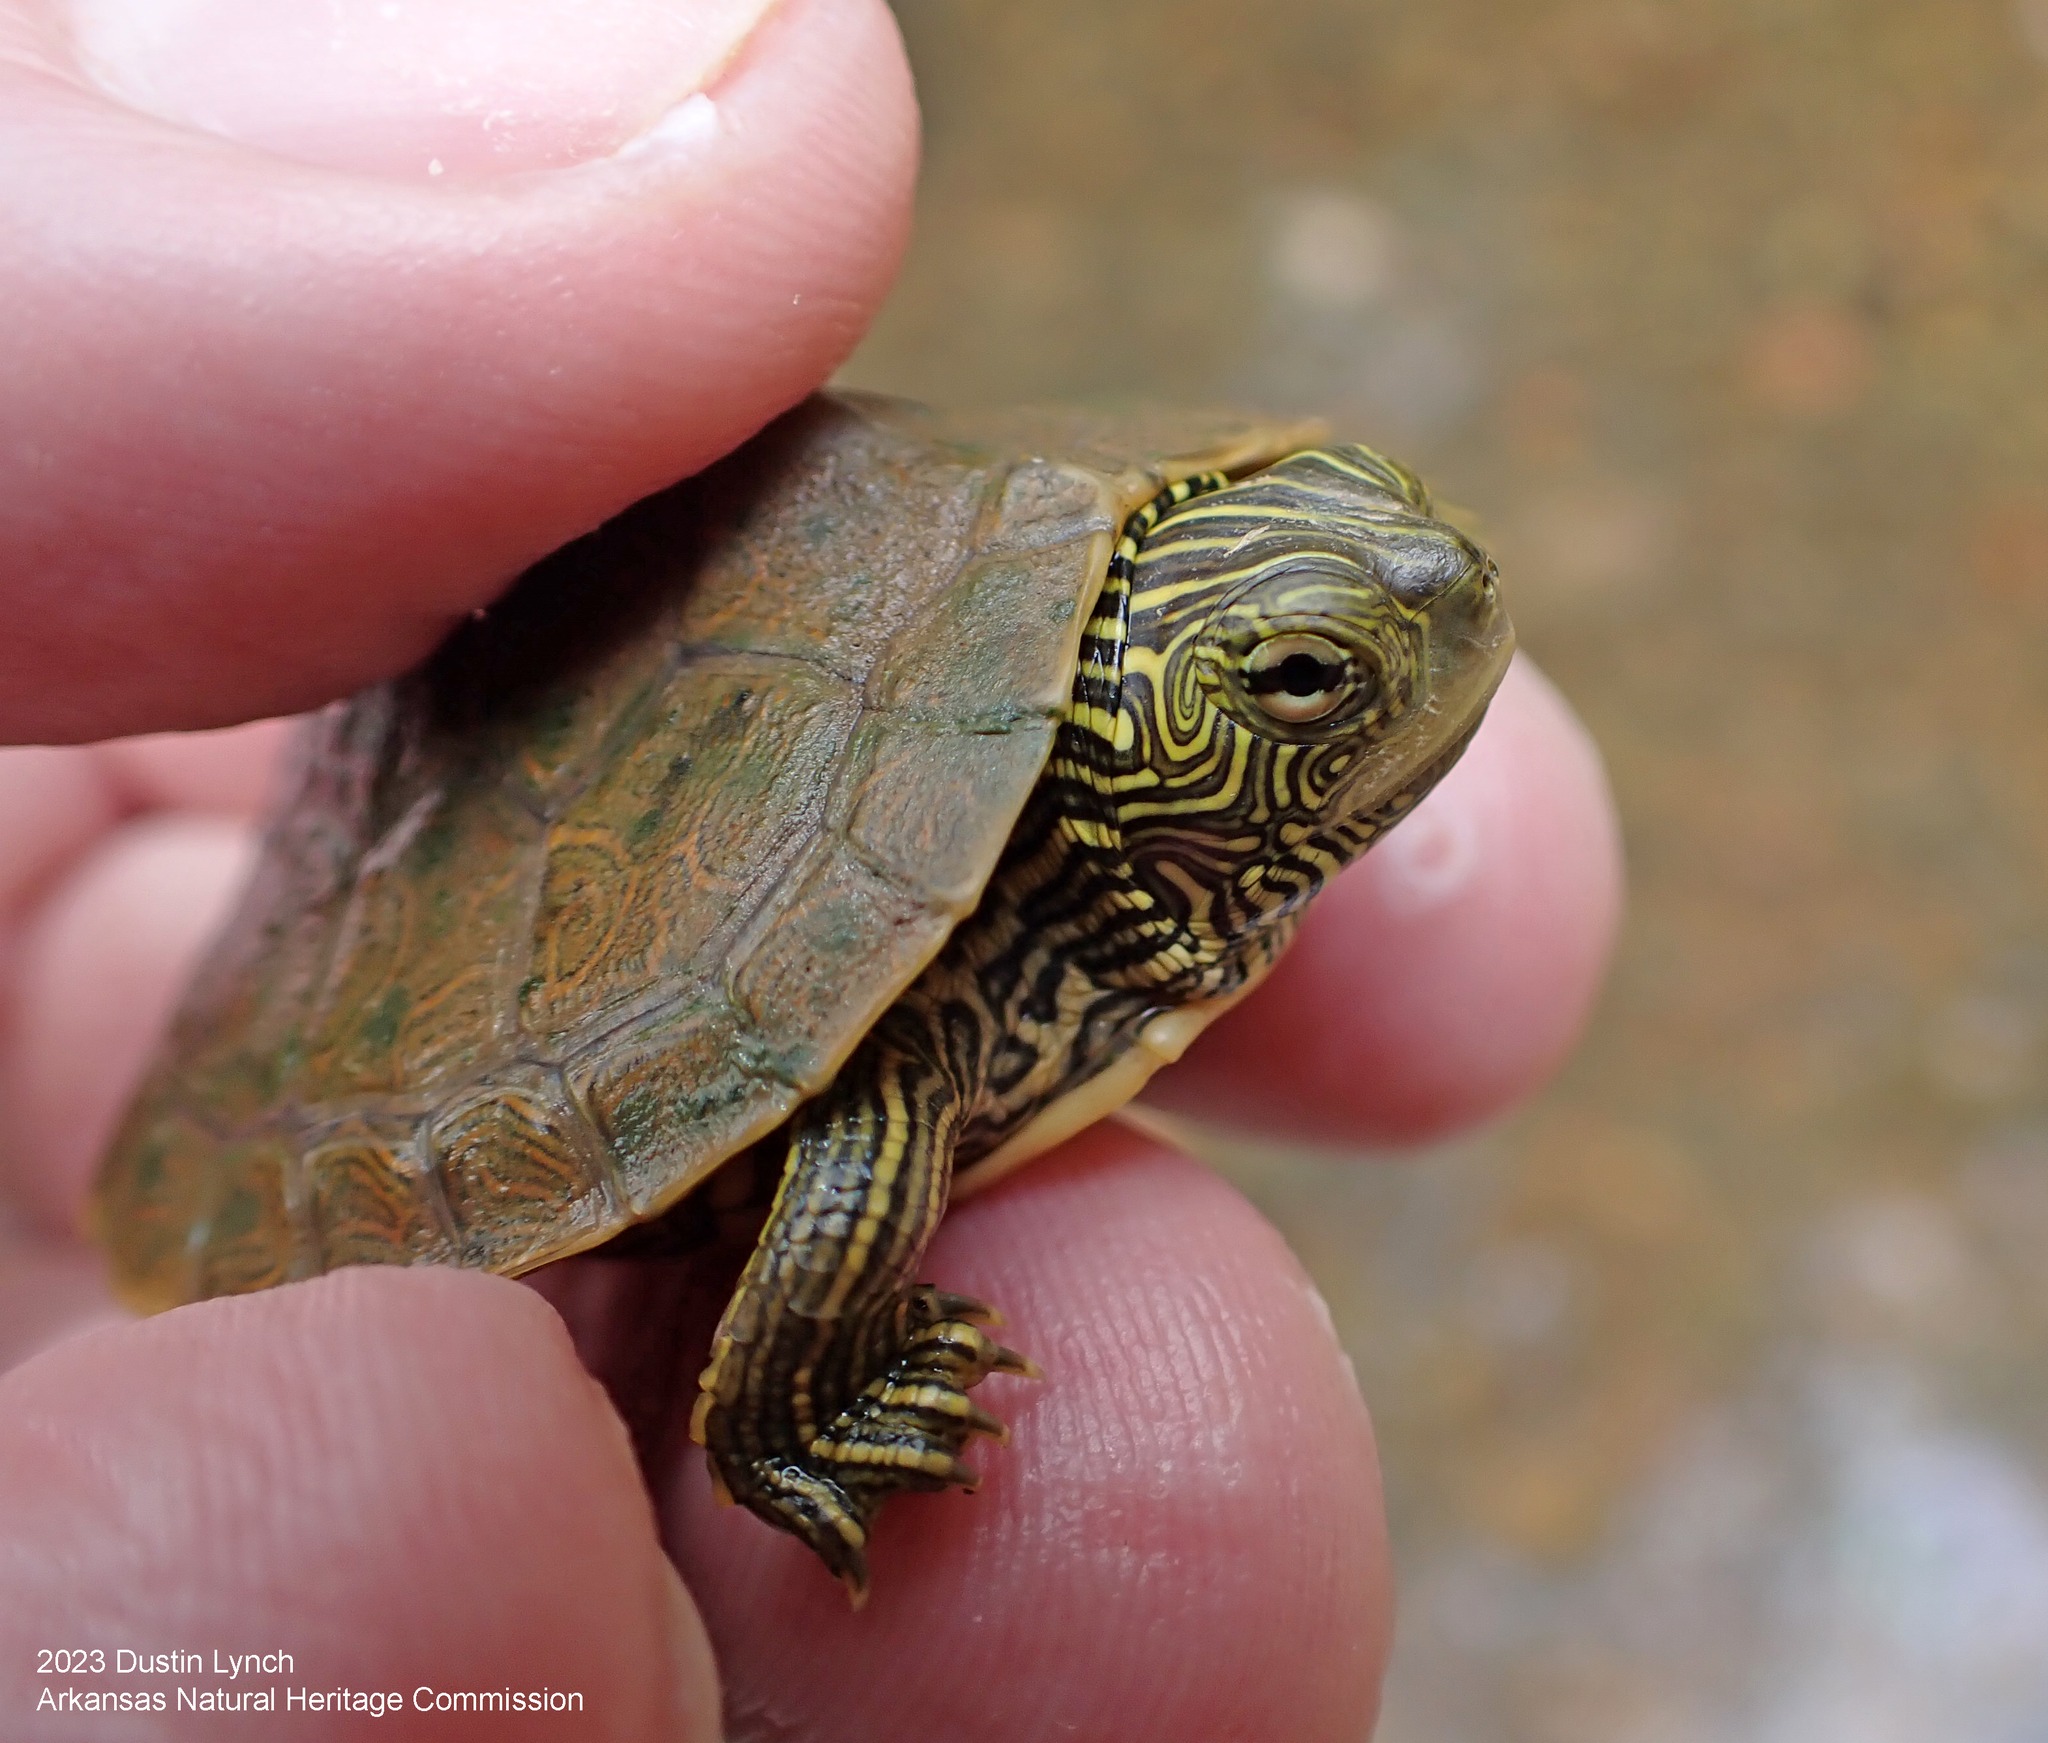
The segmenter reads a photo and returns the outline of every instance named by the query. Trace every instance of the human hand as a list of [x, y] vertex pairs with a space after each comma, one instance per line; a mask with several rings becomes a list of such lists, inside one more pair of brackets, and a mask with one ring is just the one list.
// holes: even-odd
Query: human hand
[[[1271, 1230], [1205, 1172], [1121, 1131], [1100, 1129], [948, 1219], [932, 1264], [952, 1285], [1000, 1298], [1049, 1382], [992, 1399], [1016, 1443], [984, 1454], [982, 1492], [899, 1502], [879, 1533], [874, 1603], [857, 1619], [798, 1547], [709, 1501], [694, 1462], [661, 1484], [664, 1521], [692, 1598], [672, 1574], [618, 1424], [534, 1292], [472, 1273], [368, 1271], [120, 1324], [70, 1230], [92, 1162], [188, 961], [238, 876], [275, 728], [200, 739], [0, 756], [0, 1164], [23, 1228], [0, 1261], [0, 1362], [87, 1318], [108, 1318], [0, 1378], [0, 1712], [33, 1711], [37, 1646], [285, 1648], [298, 1686], [579, 1689], [578, 1737], [715, 1736], [718, 1670], [734, 1735], [932, 1734], [1352, 1737], [1374, 1699], [1385, 1643], [1385, 1555], [1366, 1415], [1311, 1290]], [[0, 4], [0, 204], [34, 242], [0, 265], [10, 443], [0, 446], [0, 594], [9, 606], [0, 731], [20, 739], [204, 724], [306, 704], [407, 662], [525, 561], [726, 447], [819, 379], [858, 335], [887, 281], [904, 226], [915, 122], [893, 32], [879, 5], [788, 0], [726, 61], [757, 6], [663, 6], [590, 13], [476, 99], [468, 127], [383, 86], [292, 83], [285, 37], [267, 74], [197, 50], [121, 43], [111, 2], [91, 14], [124, 89], [238, 136], [367, 173], [331, 174], [138, 116], [71, 78], [44, 8]], [[1325, 897], [1284, 967], [1157, 1088], [1169, 1105], [1279, 1134], [1427, 1136], [1489, 1113], [1540, 1079], [1570, 1041], [1593, 990], [1618, 901], [1612, 828], [1596, 760], [1549, 690], [1519, 669], [1466, 762], [1410, 823]], [[546, 173], [485, 174], [494, 136], [516, 170], [596, 157], [669, 111], [671, 144]], [[406, 1713], [378, 1735], [516, 1735], [518, 1721]], [[711, 69], [717, 129], [684, 103], [692, 69]], [[593, 35], [647, 90], [617, 90]]]

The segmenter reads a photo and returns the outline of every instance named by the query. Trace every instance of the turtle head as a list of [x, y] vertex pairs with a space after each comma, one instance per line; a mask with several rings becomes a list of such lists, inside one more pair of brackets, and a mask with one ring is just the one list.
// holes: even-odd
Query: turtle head
[[1223, 937], [1295, 904], [1424, 795], [1463, 750], [1504, 672], [1514, 644], [1492, 561], [1464, 534], [1433, 516], [1425, 487], [1406, 469], [1362, 446], [1303, 450], [1259, 472], [1162, 511], [1136, 553], [1118, 705], [1116, 811], [1125, 856], [1145, 883], [1232, 889], [1215, 915]]

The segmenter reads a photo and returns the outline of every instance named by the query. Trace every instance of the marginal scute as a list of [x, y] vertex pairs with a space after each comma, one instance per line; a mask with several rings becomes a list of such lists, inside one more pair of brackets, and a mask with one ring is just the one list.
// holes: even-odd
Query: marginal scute
[[218, 1136], [182, 1113], [160, 1111], [165, 1088], [151, 1085], [117, 1137], [97, 1187], [94, 1222], [127, 1298], [139, 1308], [154, 1310], [193, 1298], [190, 1241], [202, 1215], [202, 1198], [211, 1190], [221, 1146]]
[[457, 1262], [461, 1256], [442, 1193], [428, 1167], [416, 1121], [349, 1116], [307, 1149], [304, 1164], [313, 1233], [322, 1269], [362, 1263]]
[[206, 1296], [255, 1291], [312, 1274], [313, 1258], [302, 1238], [292, 1202], [296, 1157], [293, 1145], [277, 1135], [230, 1146], [210, 1164], [216, 1194], [197, 1246], [194, 1283], [197, 1295]]
[[123, 1293], [149, 1308], [348, 1263], [450, 1259], [518, 1271], [659, 1211], [822, 1087], [977, 897], [1041, 768], [1115, 528], [1167, 478], [1276, 457], [1317, 430], [1212, 414], [1028, 412], [954, 417], [867, 395], [819, 395], [705, 474], [651, 497], [538, 565], [415, 671], [315, 717], [246, 900], [200, 975], [104, 1169], [95, 1209]]
[[633, 1214], [645, 1216], [662, 1208], [728, 1156], [781, 1121], [803, 1095], [790, 1061], [773, 1057], [727, 1002], [704, 998], [658, 1014], [573, 1058], [567, 1068], [568, 1084], [607, 1145]]
[[583, 1245], [619, 1220], [621, 1212], [602, 1150], [582, 1116], [551, 1073], [527, 1067], [499, 1073], [463, 1093], [432, 1122], [430, 1144], [464, 1263], [495, 1270], [518, 1271]]

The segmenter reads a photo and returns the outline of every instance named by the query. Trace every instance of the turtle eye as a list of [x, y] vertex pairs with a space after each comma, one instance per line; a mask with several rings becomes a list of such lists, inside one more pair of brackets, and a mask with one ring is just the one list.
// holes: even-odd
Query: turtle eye
[[1287, 633], [1271, 637], [1257, 645], [1247, 657], [1244, 670], [1245, 688], [1259, 708], [1277, 721], [1298, 725], [1322, 719], [1340, 707], [1351, 685], [1350, 663], [1343, 649], [1325, 637], [1306, 633]]

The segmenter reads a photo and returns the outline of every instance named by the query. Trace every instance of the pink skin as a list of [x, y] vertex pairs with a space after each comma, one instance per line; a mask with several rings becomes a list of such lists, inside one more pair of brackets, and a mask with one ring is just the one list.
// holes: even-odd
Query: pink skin
[[[611, 1413], [535, 1292], [474, 1274], [363, 1272], [128, 1323], [107, 1302], [73, 1229], [94, 1156], [191, 959], [238, 877], [279, 732], [264, 725], [198, 738], [0, 754], [0, 1175], [17, 1224], [0, 1249], [0, 1591], [0, 1712], [32, 1710], [40, 1645], [286, 1647], [306, 1685], [579, 1688], [589, 1709], [575, 1736], [715, 1736], [721, 1679], [735, 1735], [883, 1737], [915, 1710], [935, 1735], [1351, 1739], [1373, 1707], [1386, 1643], [1387, 1573], [1369, 1423], [1312, 1292], [1274, 1233], [1224, 1184], [1147, 1142], [1104, 1127], [948, 1219], [929, 1274], [999, 1300], [1049, 1379], [987, 1386], [1016, 1440], [980, 1453], [981, 1493], [898, 1502], [880, 1533], [874, 1605], [857, 1619], [797, 1548], [710, 1501], [694, 1456], [665, 1475], [656, 1522]], [[597, 99], [592, 68], [565, 50], [562, 92], [485, 138], [389, 70], [342, 58], [293, 105], [248, 99], [257, 70], [120, 42], [116, 0], [96, 0], [103, 77], [157, 110], [334, 170], [142, 117], [63, 72], [48, 16], [0, 3], [0, 210], [42, 213], [0, 267], [0, 372], [14, 429], [0, 446], [1, 732], [64, 738], [228, 720], [311, 702], [406, 661], [524, 559], [733, 442], [825, 373], [872, 314], [903, 236], [915, 127], [898, 46], [879, 3], [788, 0], [732, 55], [714, 28], [743, 7], [681, 9], [704, 28], [663, 49], [689, 76]], [[1405, 830], [1326, 898], [1283, 971], [1158, 1088], [1162, 1101], [1249, 1129], [1327, 1142], [1443, 1134], [1523, 1095], [1556, 1064], [1592, 998], [1619, 907], [1616, 837], [1599, 763], [1554, 692], [1518, 667], [1469, 758]], [[733, 133], [659, 163], [548, 171], [617, 144], [705, 78]], [[292, 1720], [293, 1735], [521, 1735], [515, 1722]], [[122, 1736], [217, 1736], [217, 1720], [119, 1720]], [[632, 44], [678, 8], [617, 5]], [[434, 185], [406, 166], [424, 150], [444, 161]], [[664, 1530], [694, 1603], [659, 1553]]]
[[[626, 52], [665, 50], [600, 118], [591, 92], [566, 115], [528, 115], [523, 150], [493, 162], [479, 121], [428, 115], [417, 156], [439, 144], [459, 174], [396, 174], [385, 117], [326, 87], [296, 106], [331, 118], [312, 140], [302, 116], [257, 102], [225, 118], [240, 139], [316, 157], [312, 165], [143, 116], [68, 73], [54, 4], [0, 3], [0, 234], [43, 241], [0, 252], [0, 373], [14, 430], [0, 444], [0, 561], [16, 611], [0, 644], [0, 740], [74, 740], [282, 712], [320, 701], [410, 662], [534, 557], [729, 448], [834, 368], [864, 328], [900, 256], [915, 154], [915, 112], [893, 27], [877, 0], [787, 0], [743, 43], [663, 43], [656, 0], [618, 0], [601, 11], [645, 15]], [[144, 70], [125, 79], [217, 120], [217, 92], [190, 89], [272, 4], [217, 0], [217, 39], [125, 50]], [[708, 73], [718, 127], [605, 158], [691, 93]], [[541, 65], [505, 69], [507, 106], [529, 101]], [[533, 57], [580, 42], [579, 20], [565, 14]], [[727, 0], [694, 14], [744, 14], [762, 7]], [[324, 7], [279, 0], [282, 10], [317, 18]], [[101, 0], [93, 14], [148, 10]]]

